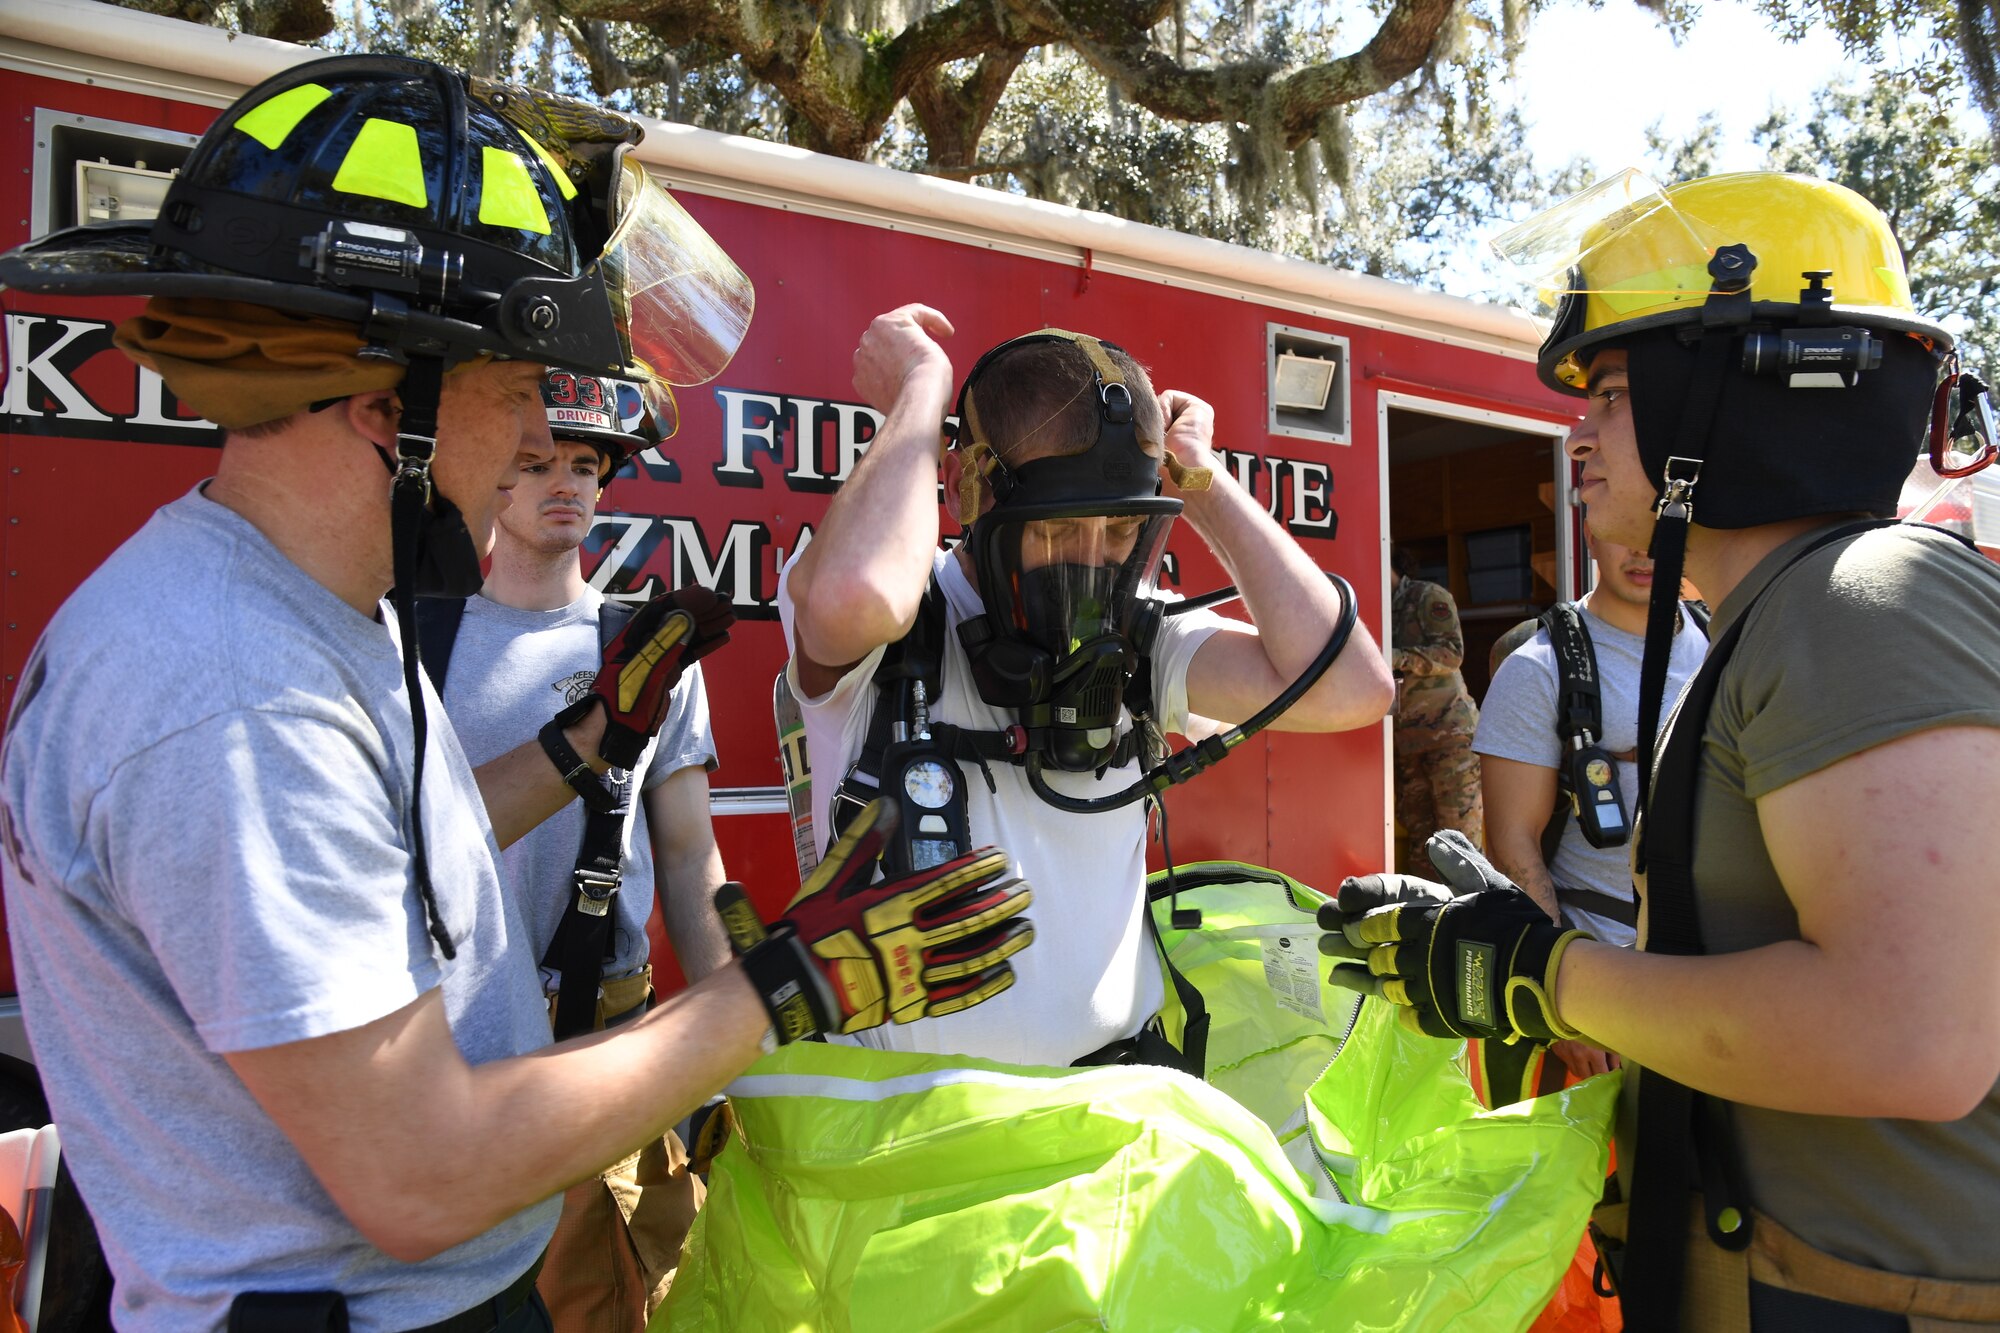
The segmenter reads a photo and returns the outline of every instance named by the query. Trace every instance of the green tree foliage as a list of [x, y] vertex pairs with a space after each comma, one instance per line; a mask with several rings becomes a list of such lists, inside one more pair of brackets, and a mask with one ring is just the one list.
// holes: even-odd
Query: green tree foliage
[[2000, 0], [1757, 0], [1758, 8], [1777, 24], [1780, 31], [1796, 37], [1818, 28], [1837, 35], [1850, 59], [1881, 71], [1913, 93], [1937, 103], [1949, 103], [1965, 92], [1986, 116], [1990, 130], [2000, 136]]
[[[896, 67], [969, 12], [1013, 14], [1015, 0], [833, 0], [811, 6], [725, 5], [771, 49], [786, 40], [778, 29], [811, 16], [819, 25], [800, 68], [775, 77], [767, 60], [746, 50], [747, 30], [716, 39], [704, 5], [627, 0], [613, 20], [596, 0], [339, 0], [323, 47], [405, 51], [490, 74], [511, 74], [667, 119], [802, 144], [1395, 278], [1424, 282], [1479, 220], [1546, 200], [1550, 184], [1529, 170], [1519, 116], [1496, 99], [1527, 25], [1529, 0], [1371, 0], [1360, 6], [1313, 0], [1154, 0], [1076, 11], [1061, 31], [1018, 31], [1023, 40], [947, 60], [895, 100]], [[210, 0], [213, 21], [248, 28], [255, 0]], [[872, 138], [856, 139], [829, 100], [871, 117]], [[668, 8], [682, 15], [680, 28], [660, 18]], [[127, 0], [193, 6], [205, 0]], [[1047, 23], [1056, 8], [1035, 0]]]

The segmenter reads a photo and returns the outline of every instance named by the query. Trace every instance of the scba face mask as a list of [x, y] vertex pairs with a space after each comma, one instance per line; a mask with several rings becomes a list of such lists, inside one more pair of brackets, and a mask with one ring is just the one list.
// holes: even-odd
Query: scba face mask
[[[987, 354], [969, 375], [957, 405], [967, 469], [992, 488], [997, 503], [973, 523], [967, 537], [986, 611], [958, 629], [982, 700], [1017, 713], [1020, 746], [1043, 765], [1074, 772], [1095, 772], [1121, 760], [1117, 727], [1131, 683], [1157, 634], [1162, 609], [1156, 595], [1158, 570], [1180, 501], [1160, 497], [1159, 458], [1147, 453], [1139, 440], [1133, 396], [1122, 370], [1096, 339], [1048, 330], [1002, 345]], [[1089, 360], [1098, 431], [1089, 449], [1008, 467], [983, 437], [972, 388], [996, 357], [1026, 345], [1071, 342]]]
[[1154, 499], [1133, 502], [1108, 513], [1101, 503], [1086, 513], [1067, 505], [1029, 506], [983, 518], [971, 538], [987, 613], [961, 627], [979, 694], [989, 703], [1017, 711], [1025, 742], [1052, 767], [1077, 772], [1101, 770], [1116, 758], [1116, 729], [1129, 685], [1156, 638], [1161, 608], [1155, 597], [1157, 574], [1179, 501]]

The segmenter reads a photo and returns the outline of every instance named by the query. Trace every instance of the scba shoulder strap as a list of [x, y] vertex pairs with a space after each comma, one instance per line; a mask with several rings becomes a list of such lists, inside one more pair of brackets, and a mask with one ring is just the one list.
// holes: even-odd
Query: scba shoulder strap
[[[1564, 759], [1578, 746], [1601, 746], [1604, 734], [1601, 683], [1591, 636], [1578, 604], [1558, 601], [1539, 617], [1538, 623], [1549, 638], [1559, 674], [1554, 728], [1564, 744]], [[1543, 865], [1551, 865], [1565, 829], [1576, 809], [1576, 795], [1569, 762], [1557, 763], [1557, 800], [1540, 839]], [[1681, 604], [1684, 617], [1706, 636], [1709, 617], [1705, 606], [1685, 601]]]
[[[1602, 735], [1602, 702], [1593, 645], [1576, 603], [1559, 601], [1543, 613], [1538, 622], [1549, 637], [1558, 670], [1558, 685], [1555, 728], [1566, 749], [1580, 738], [1584, 744], [1596, 744]], [[1557, 763], [1557, 799], [1540, 841], [1544, 866], [1551, 864], [1572, 810], [1574, 795], [1567, 763]]]
[[[1668, 1333], [1679, 1328], [1689, 1193], [1701, 1189], [1708, 1239], [1727, 1250], [1743, 1250], [1751, 1241], [1752, 1213], [1727, 1104], [1646, 1069], [1641, 1080], [1628, 1235], [1618, 1283], [1628, 1327], [1636, 1333]], [[1705, 953], [1694, 878], [1695, 816], [1704, 732], [1719, 686], [1757, 602], [1792, 568], [1819, 550], [1898, 523], [1884, 519], [1843, 525], [1818, 537], [1794, 555], [1716, 641], [1671, 716], [1638, 832], [1637, 866], [1646, 874], [1647, 952], [1687, 956]]]
[[[585, 806], [585, 827], [572, 876], [570, 907], [562, 917], [541, 965], [560, 970], [554, 1034], [557, 1040], [589, 1032], [595, 1027], [596, 999], [604, 963], [615, 949], [615, 898], [621, 886], [626, 832], [636, 800], [636, 785], [629, 776], [624, 781], [609, 784], [617, 799], [609, 810]], [[417, 601], [417, 630], [421, 659], [439, 696], [443, 697], [446, 675], [466, 607], [466, 599], [425, 598]], [[633, 607], [606, 599], [598, 611], [598, 642], [601, 655], [631, 618]]]

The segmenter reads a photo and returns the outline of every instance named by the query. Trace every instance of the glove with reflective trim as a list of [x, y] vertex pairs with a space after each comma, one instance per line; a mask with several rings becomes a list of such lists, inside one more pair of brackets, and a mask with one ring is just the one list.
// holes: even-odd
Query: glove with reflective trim
[[608, 722], [598, 750], [603, 760], [620, 769], [632, 770], [667, 715], [671, 694], [688, 665], [726, 644], [735, 616], [730, 601], [697, 584], [660, 595], [639, 609], [607, 647], [591, 693], [556, 716], [564, 728], [583, 717], [595, 702], [604, 703]]
[[1546, 1041], [1582, 1036], [1562, 1022], [1553, 1004], [1557, 970], [1568, 945], [1588, 934], [1556, 925], [1530, 897], [1494, 869], [1461, 833], [1447, 830], [1431, 837], [1425, 850], [1446, 883], [1387, 873], [1345, 880], [1334, 903], [1319, 908], [1322, 954], [1360, 964], [1336, 966], [1328, 978], [1333, 984], [1374, 995], [1406, 1008], [1402, 1021], [1431, 1036]]
[[1013, 969], [1005, 960], [1033, 941], [1033, 925], [1020, 914], [1032, 900], [1026, 883], [1008, 874], [1009, 857], [991, 846], [937, 866], [871, 885], [879, 853], [898, 822], [895, 807], [879, 799], [863, 808], [804, 885], [783, 918], [765, 927], [738, 884], [726, 884], [715, 894], [716, 907], [745, 972], [767, 1005], [779, 1042], [791, 1042], [822, 1033], [850, 1033], [881, 1025], [957, 1013], [998, 995], [1014, 983]]

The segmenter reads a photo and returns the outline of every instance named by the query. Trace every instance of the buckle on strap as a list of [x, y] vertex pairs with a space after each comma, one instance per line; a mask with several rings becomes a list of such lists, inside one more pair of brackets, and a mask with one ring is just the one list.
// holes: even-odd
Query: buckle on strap
[[1693, 509], [1692, 501], [1702, 464], [1700, 459], [1673, 456], [1668, 459], [1665, 471], [1665, 486], [1654, 507], [1655, 517], [1682, 522], [1691, 522]]
[[622, 873], [615, 868], [609, 871], [580, 865], [574, 871], [573, 882], [577, 892], [576, 910], [585, 914], [600, 917], [607, 914], [611, 900], [619, 890], [622, 880]]
[[[428, 437], [405, 435], [399, 435], [395, 469], [392, 478], [392, 488], [400, 490], [406, 486], [414, 486], [420, 489], [424, 504], [428, 506], [432, 500], [433, 488], [431, 473], [431, 459], [435, 446], [435, 440]], [[419, 453], [409, 452], [404, 446], [409, 441], [420, 441], [428, 446]]]
[[[836, 791], [829, 804], [828, 820], [834, 839], [844, 832], [847, 826], [869, 804], [869, 799], [846, 789], [844, 785], [842, 789]], [[856, 773], [849, 776], [863, 778], [869, 785], [879, 789], [879, 784], [863, 774]]]

